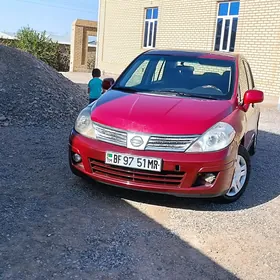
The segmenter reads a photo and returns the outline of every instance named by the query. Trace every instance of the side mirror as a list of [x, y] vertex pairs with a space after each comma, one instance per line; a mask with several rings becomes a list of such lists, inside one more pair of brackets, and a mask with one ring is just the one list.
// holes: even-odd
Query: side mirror
[[113, 78], [105, 78], [102, 83], [102, 89], [106, 91], [110, 89], [113, 85], [115, 82]]
[[264, 93], [262, 91], [256, 90], [247, 90], [249, 91], [245, 92], [244, 99], [244, 105], [245, 109], [249, 107], [249, 105], [257, 103], [262, 103], [264, 99]]

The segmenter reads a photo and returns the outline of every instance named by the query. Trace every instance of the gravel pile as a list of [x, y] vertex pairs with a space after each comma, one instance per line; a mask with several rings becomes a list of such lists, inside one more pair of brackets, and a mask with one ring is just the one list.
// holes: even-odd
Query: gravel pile
[[0, 46], [0, 126], [8, 126], [12, 125], [27, 126], [50, 126], [61, 127], [74, 121], [78, 113], [87, 103], [87, 96], [85, 91], [52, 68], [29, 54], [16, 49], [3, 46]]

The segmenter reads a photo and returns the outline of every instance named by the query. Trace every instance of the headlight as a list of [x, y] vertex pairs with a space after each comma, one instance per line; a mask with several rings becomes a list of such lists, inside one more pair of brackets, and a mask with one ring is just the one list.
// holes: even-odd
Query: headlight
[[186, 150], [187, 153], [200, 152], [211, 152], [221, 150], [225, 148], [230, 145], [234, 138], [236, 133], [233, 127], [229, 124], [223, 122], [219, 122], [207, 131]]
[[87, 106], [86, 108], [81, 111], [75, 123], [75, 130], [82, 135], [86, 137], [95, 139], [96, 138], [95, 133], [95, 131], [91, 117], [92, 106]]

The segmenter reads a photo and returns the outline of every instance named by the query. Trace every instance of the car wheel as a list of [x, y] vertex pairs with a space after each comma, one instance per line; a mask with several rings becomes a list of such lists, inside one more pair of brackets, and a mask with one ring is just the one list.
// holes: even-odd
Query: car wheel
[[250, 148], [249, 152], [250, 156], [251, 156], [255, 155], [257, 147], [258, 134], [258, 130], [257, 128], [256, 135], [254, 137], [253, 143]]
[[236, 162], [235, 167], [235, 169], [231, 185], [227, 192], [221, 197], [219, 197], [219, 201], [223, 203], [229, 203], [237, 201], [242, 195], [244, 192], [248, 184], [251, 171], [250, 155], [246, 148], [241, 145], [239, 148]]
[[258, 137], [258, 133], [259, 123], [260, 115], [258, 119], [256, 133], [254, 137], [253, 143], [250, 148], [249, 152], [250, 156], [256, 155], [255, 154], [257, 149]]
[[249, 151], [249, 155], [252, 156], [254, 156], [256, 152], [257, 144], [257, 133], [254, 137], [254, 139]]

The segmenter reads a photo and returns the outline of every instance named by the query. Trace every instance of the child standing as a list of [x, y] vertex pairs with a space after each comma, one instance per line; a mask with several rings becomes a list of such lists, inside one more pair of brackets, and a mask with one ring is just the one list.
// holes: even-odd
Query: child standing
[[104, 94], [108, 89], [112, 87], [112, 86], [115, 82], [113, 78], [105, 78], [102, 83], [102, 94]]
[[102, 80], [100, 79], [101, 75], [101, 73], [100, 69], [96, 68], [92, 70], [92, 76], [93, 78], [89, 81], [88, 86], [89, 99], [89, 103], [91, 103], [98, 99], [101, 95], [102, 91]]

